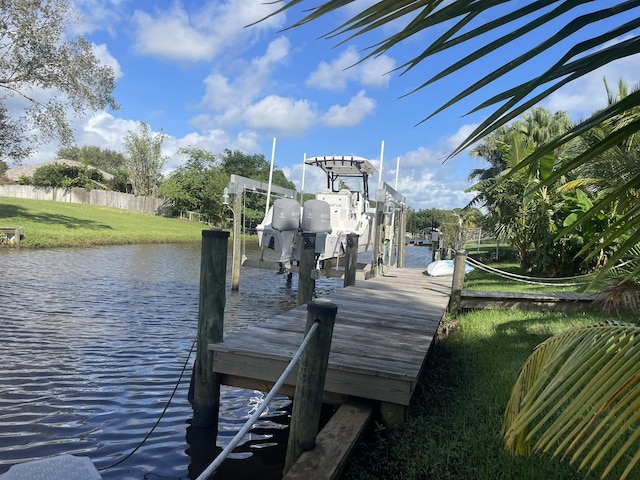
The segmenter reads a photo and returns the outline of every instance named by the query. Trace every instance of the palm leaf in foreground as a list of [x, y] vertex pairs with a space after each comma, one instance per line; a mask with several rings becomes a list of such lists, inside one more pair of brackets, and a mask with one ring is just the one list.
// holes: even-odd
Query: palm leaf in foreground
[[[463, 151], [521, 115], [560, 89], [610, 63], [640, 53], [639, 18], [640, 0], [618, 0], [611, 2], [594, 2], [590, 0], [528, 0], [524, 2], [510, 2], [503, 0], [462, 0], [451, 2], [440, 0], [377, 0], [328, 32], [324, 38], [342, 37], [342, 43], [378, 31], [387, 26], [397, 27], [401, 22], [405, 22], [399, 31], [372, 44], [363, 60], [386, 53], [403, 43], [416, 50], [397, 68], [406, 74], [437, 55], [446, 59], [445, 64], [429, 78], [418, 82], [412, 93], [428, 87], [464, 70], [470, 73], [466, 86], [424, 117], [422, 123], [466, 99], [476, 98], [467, 113], [488, 109], [487, 114], [474, 131], [454, 149], [450, 157]], [[640, 104], [640, 92], [636, 92], [579, 123], [572, 129], [531, 154], [513, 171], [533, 165], [551, 151], [568, 144], [575, 138], [601, 123], [633, 116]], [[549, 185], [560, 176], [598, 160], [600, 154], [615, 145], [626, 140], [640, 132], [640, 123], [636, 122], [617, 129], [615, 134], [602, 139], [540, 185]], [[300, 27], [351, 4], [354, 0], [325, 0], [316, 5], [306, 0], [280, 0], [282, 6], [274, 14], [302, 7], [301, 17], [293, 21], [289, 28]], [[621, 232], [605, 232], [619, 235], [632, 235], [640, 230], [640, 216], [629, 215]], [[499, 84], [505, 89], [495, 95], [487, 95], [485, 87]], [[493, 56], [500, 55], [501, 64], [497, 68], [485, 69]], [[638, 187], [630, 181], [620, 182], [620, 192]], [[617, 253], [622, 257], [634, 242], [628, 240]], [[516, 69], [523, 74], [521, 80], [514, 81], [510, 74]], [[593, 210], [584, 214], [584, 222], [598, 212]], [[424, 43], [418, 34], [433, 40], [423, 48]], [[539, 35], [540, 31], [550, 32], [541, 41]], [[534, 66], [530, 63], [535, 59], [541, 63]], [[618, 199], [611, 197], [611, 204]]]
[[640, 326], [615, 323], [608, 323], [575, 328], [550, 338], [538, 346], [525, 363], [514, 386], [506, 409], [502, 433], [507, 450], [514, 454], [527, 455], [534, 451], [543, 451], [579, 463], [579, 469], [598, 470], [607, 462], [602, 472], [602, 479], [614, 470], [623, 470], [619, 478], [628, 478], [640, 458], [640, 346]]

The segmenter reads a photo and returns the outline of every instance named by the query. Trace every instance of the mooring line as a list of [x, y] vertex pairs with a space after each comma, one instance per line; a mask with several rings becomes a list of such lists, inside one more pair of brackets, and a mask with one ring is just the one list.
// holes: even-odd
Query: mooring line
[[187, 357], [185, 361], [176, 384], [161, 414], [151, 429], [142, 441], [128, 454], [121, 459], [114, 463], [105, 467], [98, 468], [99, 472], [110, 469], [122, 463], [132, 456], [136, 451], [140, 449], [149, 438], [157, 427], [164, 416], [168, 408], [178, 389], [192, 353], [197, 340], [196, 336], [193, 341]]

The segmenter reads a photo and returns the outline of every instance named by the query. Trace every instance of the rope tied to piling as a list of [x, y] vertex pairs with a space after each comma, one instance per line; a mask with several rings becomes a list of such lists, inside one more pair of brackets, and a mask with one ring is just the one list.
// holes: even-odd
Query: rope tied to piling
[[266, 396], [260, 406], [257, 408], [230, 442], [209, 466], [198, 476], [196, 480], [209, 480], [220, 466], [224, 460], [228, 457], [259, 418], [277, 393], [283, 385], [285, 381], [299, 360], [310, 341], [313, 335], [321, 324], [316, 320], [307, 333], [298, 349], [295, 353], [285, 369]]

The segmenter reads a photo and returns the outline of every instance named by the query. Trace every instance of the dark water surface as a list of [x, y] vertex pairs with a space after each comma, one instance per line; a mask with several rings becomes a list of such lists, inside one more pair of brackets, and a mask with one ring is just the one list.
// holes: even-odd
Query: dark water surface
[[[191, 407], [186, 399], [194, 354], [187, 360], [197, 329], [200, 244], [172, 245], [118, 246], [86, 249], [0, 250], [0, 475], [15, 463], [68, 453], [90, 457], [105, 479], [195, 479], [231, 439], [265, 397], [261, 392], [223, 387], [218, 434], [212, 429], [190, 427]], [[288, 432], [290, 401], [287, 397], [276, 397], [260, 420], [216, 475], [217, 479], [259, 478], [266, 480], [281, 478]], [[228, 292], [225, 313], [225, 335], [295, 307], [297, 278], [291, 287], [272, 271], [242, 268], [240, 292]], [[427, 247], [409, 247], [406, 251], [406, 267], [426, 267]], [[186, 364], [184, 375], [164, 416], [143, 446], [117, 466], [147, 436], [166, 407]], [[342, 280], [320, 279], [316, 288], [321, 295], [342, 287]], [[248, 256], [258, 255], [253, 244], [248, 246]]]

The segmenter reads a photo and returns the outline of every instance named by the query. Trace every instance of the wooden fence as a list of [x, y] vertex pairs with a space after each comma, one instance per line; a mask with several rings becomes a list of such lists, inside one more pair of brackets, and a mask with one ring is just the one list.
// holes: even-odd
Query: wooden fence
[[39, 200], [45, 200], [96, 205], [157, 215], [165, 215], [169, 205], [169, 200], [162, 198], [147, 197], [111, 191], [80, 188], [76, 187], [69, 188], [38, 187], [27, 185], [0, 185], [0, 197], [9, 197]]

